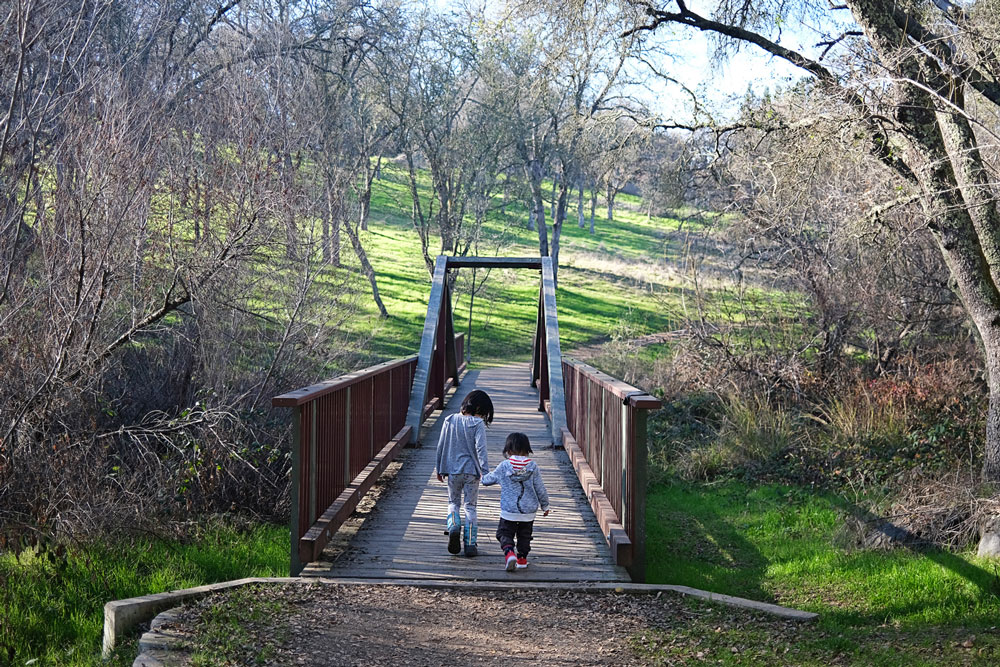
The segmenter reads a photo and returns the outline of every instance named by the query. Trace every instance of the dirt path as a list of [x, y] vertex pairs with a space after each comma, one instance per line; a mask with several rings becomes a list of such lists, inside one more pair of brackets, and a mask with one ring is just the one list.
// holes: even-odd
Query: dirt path
[[[396, 586], [344, 586], [319, 584], [265, 587], [211, 596], [186, 609], [175, 629], [197, 639], [203, 664], [332, 665], [524, 665], [591, 665], [683, 664], [687, 658], [699, 659], [701, 640], [685, 630], [696, 625], [711, 633], [748, 624], [766, 626], [772, 631], [795, 633], [810, 627], [742, 610], [713, 606], [676, 595], [646, 595], [574, 592], [433, 590]], [[255, 610], [266, 610], [265, 617], [255, 616]], [[735, 653], [750, 647], [733, 647]]]

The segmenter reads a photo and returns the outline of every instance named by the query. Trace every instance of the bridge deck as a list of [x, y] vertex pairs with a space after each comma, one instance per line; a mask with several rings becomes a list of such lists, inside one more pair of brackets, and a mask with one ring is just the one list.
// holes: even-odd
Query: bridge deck
[[423, 579], [567, 581], [630, 581], [626, 570], [613, 564], [608, 547], [564, 451], [550, 449], [546, 417], [537, 410], [537, 393], [530, 387], [528, 366], [521, 364], [469, 372], [444, 411], [445, 415], [459, 410], [462, 398], [474, 388], [489, 392], [497, 412], [488, 433], [490, 467], [502, 461], [501, 450], [507, 434], [515, 430], [527, 433], [534, 447], [533, 459], [539, 464], [550, 498], [552, 513], [547, 517], [537, 516], [528, 569], [507, 573], [502, 566], [502, 555], [494, 535], [499, 515], [499, 486], [480, 488], [479, 507], [480, 536], [478, 557], [453, 556], [446, 551], [447, 539], [443, 534], [447, 503], [447, 488], [434, 477], [435, 453], [441, 418], [423, 436], [423, 447], [404, 452], [404, 464], [390, 488], [380, 499], [376, 510], [354, 537], [348, 550], [335, 559], [311, 563], [301, 576]]

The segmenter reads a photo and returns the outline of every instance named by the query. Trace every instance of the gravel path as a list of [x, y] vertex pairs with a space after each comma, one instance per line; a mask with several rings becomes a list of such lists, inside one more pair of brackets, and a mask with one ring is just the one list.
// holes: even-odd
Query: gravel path
[[[664, 633], [698, 619], [730, 627], [749, 621], [773, 626], [790, 624], [742, 610], [716, 607], [671, 594], [649, 595], [574, 592], [433, 590], [397, 586], [317, 585], [269, 586], [250, 589], [226, 602], [229, 592], [204, 599], [183, 611], [174, 629], [192, 637], [201, 650], [201, 664], [334, 665], [508, 665], [531, 664], [558, 665], [609, 665], [664, 664], [663, 655], [654, 656]], [[240, 627], [239, 638], [227, 633], [212, 638], [211, 624], [224, 628]], [[270, 610], [265, 618], [252, 621], [254, 608]]]

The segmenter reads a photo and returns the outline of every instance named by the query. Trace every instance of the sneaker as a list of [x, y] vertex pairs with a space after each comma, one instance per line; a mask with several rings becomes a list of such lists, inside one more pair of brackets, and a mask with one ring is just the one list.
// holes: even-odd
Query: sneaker
[[524, 569], [528, 567], [528, 564], [526, 556], [518, 556], [516, 559], [516, 569]]
[[507, 552], [505, 559], [505, 568], [508, 573], [514, 571], [517, 565], [517, 558], [513, 552]]
[[458, 515], [453, 513], [449, 515], [445, 532], [448, 536], [448, 553], [455, 555], [459, 554], [461, 550], [461, 540], [462, 526]]

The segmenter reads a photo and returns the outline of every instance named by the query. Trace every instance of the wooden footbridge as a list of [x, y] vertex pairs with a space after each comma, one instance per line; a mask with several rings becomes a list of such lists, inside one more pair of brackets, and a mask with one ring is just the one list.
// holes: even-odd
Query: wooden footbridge
[[[419, 353], [275, 397], [272, 405], [291, 408], [292, 433], [291, 575], [356, 578], [569, 581], [644, 581], [644, 516], [646, 473], [646, 413], [660, 404], [656, 398], [581, 363], [561, 358], [552, 267], [550, 258], [441, 257], [437, 259]], [[537, 518], [528, 570], [504, 572], [494, 532], [499, 515], [498, 487], [481, 488], [479, 503], [479, 557], [450, 556], [443, 533], [448, 491], [434, 476], [435, 449], [442, 416], [457, 410], [465, 393], [477, 388], [490, 393], [497, 415], [488, 433], [490, 466], [500, 463], [502, 445], [509, 431], [528, 433], [551, 499], [551, 516]], [[465, 267], [502, 267], [541, 271], [537, 321], [531, 362], [467, 372], [463, 335], [454, 333], [448, 271]], [[405, 446], [411, 446], [400, 471], [346, 551], [335, 559], [324, 554], [324, 548], [383, 471]]]

